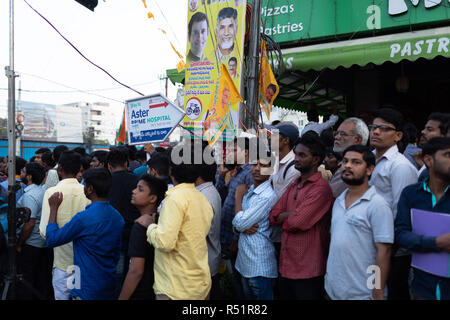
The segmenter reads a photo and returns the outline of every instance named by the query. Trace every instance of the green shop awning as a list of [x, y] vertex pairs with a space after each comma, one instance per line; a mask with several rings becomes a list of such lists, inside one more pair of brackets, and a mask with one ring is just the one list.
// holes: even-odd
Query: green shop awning
[[335, 69], [340, 66], [348, 68], [355, 64], [362, 66], [371, 63], [379, 65], [387, 61], [390, 61], [395, 63], [405, 59], [412, 61], [422, 58], [431, 59], [439, 55], [450, 58], [450, 26], [444, 27], [382, 36], [343, 41], [286, 49], [282, 50], [283, 56], [287, 70], [298, 70], [302, 71], [317, 70], [321, 70], [325, 68]]
[[167, 76], [174, 85], [177, 83], [184, 84], [185, 70], [183, 70], [180, 72], [179, 73], [177, 69], [169, 69], [165, 71]]

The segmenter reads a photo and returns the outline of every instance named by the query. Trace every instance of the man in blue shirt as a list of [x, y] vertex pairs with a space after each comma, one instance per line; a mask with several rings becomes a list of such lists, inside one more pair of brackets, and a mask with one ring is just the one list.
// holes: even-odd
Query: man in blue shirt
[[21, 178], [26, 187], [22, 196], [17, 203], [17, 207], [22, 207], [29, 208], [31, 212], [30, 219], [22, 227], [18, 239], [16, 247], [18, 254], [19, 267], [25, 279], [36, 291], [40, 293], [40, 297], [33, 297], [32, 291], [21, 283], [18, 289], [18, 299], [30, 300], [34, 298], [39, 298], [47, 300], [51, 299], [53, 295], [53, 289], [51, 284], [53, 260], [53, 250], [46, 247], [45, 240], [40, 236], [39, 226], [41, 218], [43, 200], [45, 189], [41, 186], [46, 174], [44, 167], [39, 163], [29, 163], [22, 169]]
[[[270, 159], [270, 152], [267, 159], [260, 159], [251, 165], [251, 171], [254, 182], [250, 189], [245, 185], [238, 186], [236, 190], [235, 216], [232, 222], [236, 231], [240, 232], [239, 241], [238, 243], [239, 247], [235, 267], [240, 274], [245, 299], [250, 300], [273, 300], [273, 282], [278, 277], [277, 262], [274, 245], [270, 237], [272, 230], [269, 221], [270, 211], [277, 201], [277, 196], [274, 191], [269, 180], [270, 176], [273, 171], [271, 167], [275, 162], [274, 158]], [[250, 229], [255, 225], [258, 225], [255, 233]]]
[[[445, 252], [450, 253], [450, 228], [447, 233], [437, 237], [433, 237], [417, 234], [412, 231], [411, 214], [411, 209], [417, 209], [444, 214], [450, 214], [450, 138], [439, 137], [431, 139], [423, 145], [422, 152], [423, 160], [429, 172], [429, 179], [409, 186], [404, 189], [401, 195], [398, 205], [398, 211], [395, 223], [395, 232], [396, 242], [401, 246], [411, 250], [413, 252], [427, 253], [438, 252]], [[423, 299], [450, 300], [450, 277], [443, 277], [426, 272], [413, 266], [414, 277], [411, 288], [413, 298], [423, 300]]]
[[120, 213], [107, 202], [108, 193], [112, 182], [111, 174], [104, 168], [93, 168], [84, 172], [84, 192], [87, 198], [91, 200], [92, 204], [88, 205], [85, 210], [75, 215], [69, 222], [59, 229], [56, 223], [57, 210], [62, 201], [62, 193], [56, 192], [49, 198], [50, 212], [49, 223], [46, 230], [46, 241], [48, 247], [55, 247], [73, 241], [74, 255], [74, 273], [75, 283], [70, 294], [71, 299], [94, 300], [108, 300], [117, 298], [115, 273], [121, 250], [121, 237], [124, 221]]

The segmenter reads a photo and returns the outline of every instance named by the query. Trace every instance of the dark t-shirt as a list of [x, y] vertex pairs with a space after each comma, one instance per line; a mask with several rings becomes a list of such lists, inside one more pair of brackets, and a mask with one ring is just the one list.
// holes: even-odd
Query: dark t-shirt
[[135, 219], [139, 218], [140, 214], [137, 208], [131, 204], [132, 191], [136, 188], [139, 178], [135, 175], [124, 170], [112, 173], [112, 184], [109, 192], [108, 199], [111, 205], [121, 214], [125, 221], [125, 225], [122, 234], [122, 252], [125, 253], [127, 252], [130, 231]]
[[131, 230], [128, 251], [128, 257], [134, 257], [145, 258], [145, 262], [144, 273], [142, 278], [136, 289], [130, 298], [132, 300], [155, 300], [154, 290], [153, 292], [154, 276], [153, 266], [154, 262], [154, 249], [147, 241], [147, 237], [146, 233], [147, 229], [138, 223], [135, 222]]

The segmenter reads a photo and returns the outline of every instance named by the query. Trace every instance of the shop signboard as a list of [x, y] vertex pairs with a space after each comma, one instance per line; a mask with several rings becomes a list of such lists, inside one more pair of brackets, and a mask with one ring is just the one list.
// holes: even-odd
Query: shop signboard
[[175, 105], [160, 93], [148, 96], [134, 99], [126, 101], [126, 125], [128, 137], [128, 141], [131, 145], [162, 142], [166, 140], [171, 133], [184, 117], [184, 111]]
[[415, 29], [425, 26], [428, 28], [432, 25], [447, 22], [450, 16], [450, 6], [448, 0], [391, 0], [387, 1], [375, 0], [322, 0], [318, 1], [310, 0], [276, 0], [272, 1], [263, 1], [261, 14], [263, 23], [261, 31], [270, 36], [277, 42], [281, 43], [294, 42], [300, 42], [308, 40], [336, 38], [340, 40], [354, 38], [363, 34], [377, 35], [381, 32], [395, 33], [396, 29], [409, 27]]

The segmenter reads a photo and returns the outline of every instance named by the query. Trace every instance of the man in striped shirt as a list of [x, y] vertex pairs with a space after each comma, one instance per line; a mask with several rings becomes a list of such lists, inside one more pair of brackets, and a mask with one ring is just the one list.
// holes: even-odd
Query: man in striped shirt
[[267, 159], [262, 158], [251, 164], [251, 172], [253, 177], [254, 183], [247, 192], [247, 184], [239, 185], [236, 190], [235, 201], [235, 215], [232, 223], [236, 231], [240, 233], [238, 245], [239, 248], [235, 266], [236, 270], [240, 273], [244, 296], [246, 300], [273, 300], [272, 282], [278, 277], [277, 266], [277, 262], [275, 254], [275, 248], [270, 238], [271, 231], [271, 227], [269, 223], [269, 217], [270, 211], [276, 202], [277, 197], [269, 181], [271, 168], [271, 163], [275, 164], [275, 159], [270, 157], [270, 152]]

